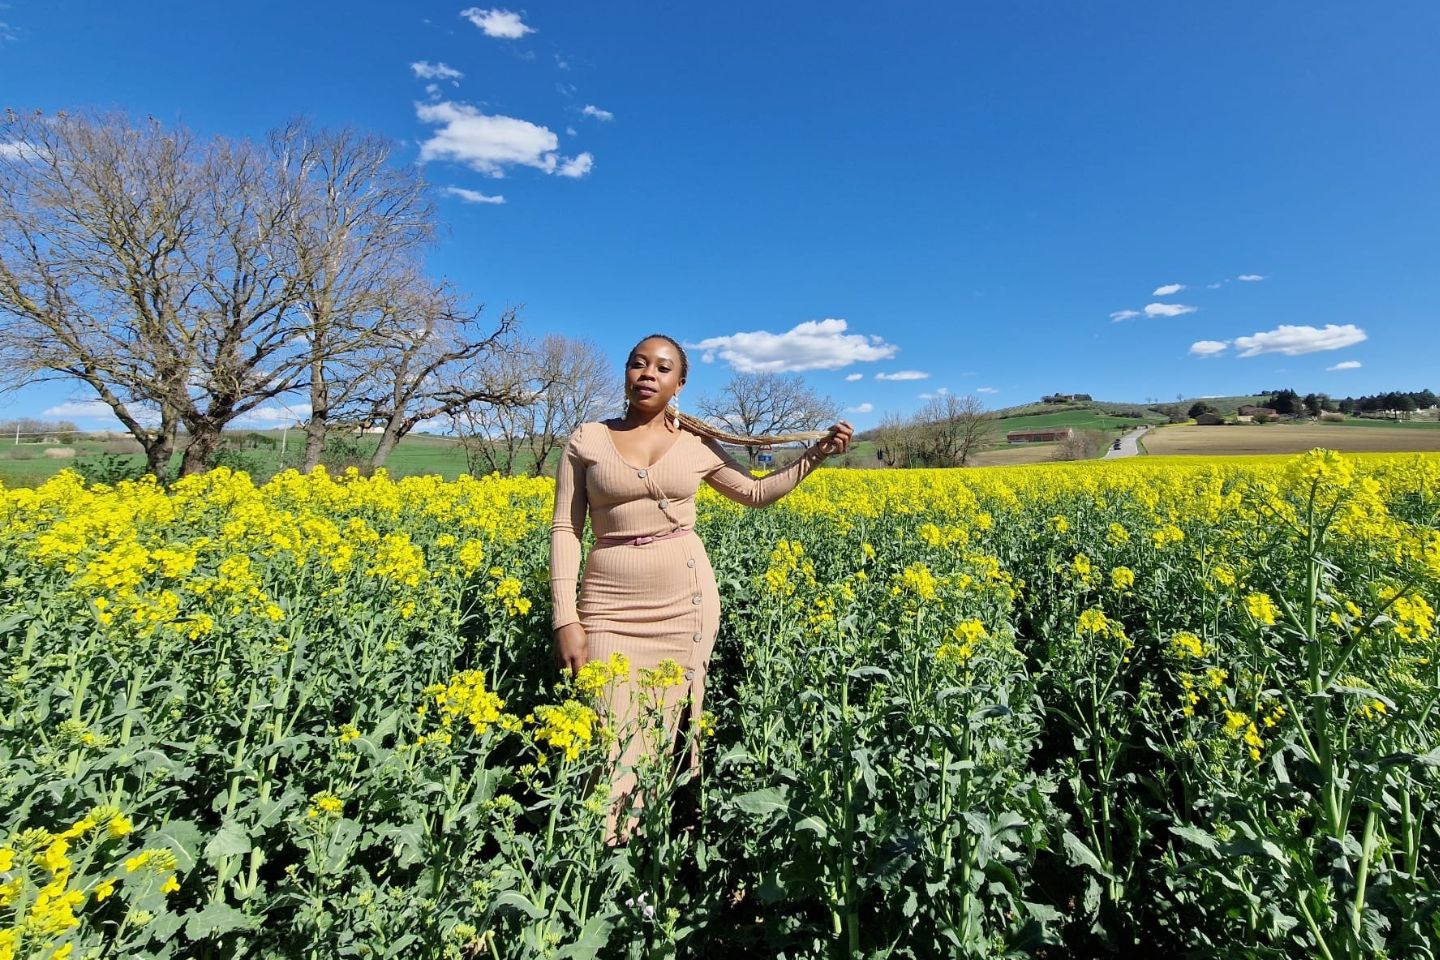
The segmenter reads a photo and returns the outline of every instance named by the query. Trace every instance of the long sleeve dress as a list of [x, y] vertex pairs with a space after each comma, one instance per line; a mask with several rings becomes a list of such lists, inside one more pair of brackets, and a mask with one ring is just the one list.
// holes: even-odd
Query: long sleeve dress
[[[652, 465], [629, 463], [620, 455], [604, 422], [583, 423], [569, 438], [558, 470], [550, 555], [554, 629], [579, 621], [587, 634], [590, 659], [603, 659], [618, 651], [630, 660], [632, 674], [671, 658], [682, 666], [686, 683], [668, 691], [667, 712], [678, 716], [678, 705], [688, 696], [690, 720], [697, 720], [702, 706], [704, 683], [720, 622], [720, 600], [713, 571], [701, 539], [692, 533], [674, 536], [676, 530], [695, 527], [696, 495], [702, 480], [733, 501], [752, 507], [765, 507], [793, 489], [822, 459], [812, 450], [777, 472], [756, 479], [717, 443], [681, 429], [672, 446]], [[607, 707], [613, 724], [632, 718], [629, 684], [613, 685]], [[612, 787], [616, 796], [625, 797], [635, 784], [625, 768], [638, 758], [633, 744], [618, 760], [620, 772]], [[580, 571], [581, 538], [588, 513], [596, 541], [586, 560], [578, 597], [576, 580]], [[662, 536], [666, 537], [634, 545], [630, 540]]]

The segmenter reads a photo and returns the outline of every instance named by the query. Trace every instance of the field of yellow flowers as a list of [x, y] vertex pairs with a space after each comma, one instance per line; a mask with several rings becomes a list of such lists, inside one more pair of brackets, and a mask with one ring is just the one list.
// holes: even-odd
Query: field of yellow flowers
[[[223, 468], [164, 488], [149, 482], [90, 487], [66, 472], [39, 488], [0, 492], [0, 959], [148, 957], [1084, 957], [1112, 955], [1435, 957], [1440, 939], [1440, 671], [1434, 609], [1440, 602], [1440, 456], [1343, 457], [1318, 450], [1292, 459], [1137, 461], [959, 471], [819, 471], [778, 505], [754, 512], [707, 498], [700, 524], [727, 606], [703, 723], [686, 734], [704, 755], [700, 778], [676, 762], [645, 762], [641, 836], [619, 849], [604, 846], [608, 743], [621, 734], [666, 739], [663, 723], [613, 731], [594, 710], [596, 693], [628, 672], [623, 662], [594, 662], [576, 680], [560, 683], [549, 658], [547, 545], [553, 486], [546, 479], [438, 479], [282, 474], [262, 486]], [[679, 673], [662, 668], [636, 679], [634, 696], [658, 703]]]

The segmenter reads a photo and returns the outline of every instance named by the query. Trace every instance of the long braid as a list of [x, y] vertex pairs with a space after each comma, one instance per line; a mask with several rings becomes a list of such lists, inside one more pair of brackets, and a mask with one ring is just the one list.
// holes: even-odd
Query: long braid
[[[667, 407], [667, 414], [676, 422], [677, 426], [701, 437], [741, 446], [762, 446], [798, 442], [816, 441], [829, 436], [829, 431], [808, 431], [779, 435], [745, 436], [724, 431], [688, 414], [680, 413], [677, 406]], [[682, 381], [688, 378], [688, 358], [682, 346], [673, 338], [664, 334], [652, 334], [641, 339], [636, 345], [650, 339], [663, 339], [672, 345], [679, 354]]]
[[673, 406], [666, 410], [672, 418], [676, 419], [680, 427], [701, 437], [741, 446], [761, 446], [804, 441], [815, 441], [829, 436], [829, 431], [810, 431], [779, 435], [764, 435], [756, 437], [733, 434], [719, 429], [688, 414], [679, 413]]

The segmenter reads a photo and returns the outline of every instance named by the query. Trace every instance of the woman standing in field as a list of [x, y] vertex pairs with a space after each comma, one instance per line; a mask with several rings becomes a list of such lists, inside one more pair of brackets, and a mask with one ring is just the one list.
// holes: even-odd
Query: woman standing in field
[[[626, 409], [621, 419], [582, 424], [569, 439], [558, 470], [550, 556], [555, 657], [559, 668], [577, 673], [587, 661], [622, 653], [631, 666], [630, 682], [610, 683], [605, 696], [610, 725], [619, 731], [633, 729], [636, 712], [632, 696], [635, 674], [671, 659], [683, 668], [684, 683], [664, 689], [665, 730], [677, 731], [683, 704], [693, 725], [700, 715], [704, 683], [720, 621], [719, 594], [704, 545], [694, 533], [696, 493], [702, 480], [731, 500], [754, 508], [771, 504], [789, 492], [821, 461], [848, 448], [853, 428], [842, 420], [825, 432], [754, 438], [729, 436], [671, 407], [686, 382], [689, 361], [679, 343], [665, 335], [652, 335], [637, 343], [627, 358], [624, 382]], [[720, 446], [719, 440], [749, 444], [820, 440], [788, 467], [756, 479]], [[610, 840], [620, 839], [619, 816], [634, 803], [635, 767], [642, 755], [643, 737], [620, 735], [612, 758], [617, 764], [607, 833]], [[577, 599], [581, 540], [588, 512], [595, 536]]]

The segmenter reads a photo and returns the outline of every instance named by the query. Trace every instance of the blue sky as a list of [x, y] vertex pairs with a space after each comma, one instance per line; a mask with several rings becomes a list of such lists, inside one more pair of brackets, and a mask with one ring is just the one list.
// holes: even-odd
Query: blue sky
[[[427, 0], [106, 4], [73, 0], [14, 0], [0, 7], [0, 102], [19, 109], [116, 108], [230, 136], [258, 136], [293, 115], [378, 131], [398, 141], [400, 162], [423, 162], [447, 227], [431, 266], [493, 309], [519, 303], [528, 330], [592, 336], [620, 363], [634, 339], [661, 330], [694, 345], [690, 394], [716, 389], [733, 369], [797, 369], [868, 427], [885, 411], [911, 412], [929, 391], [976, 392], [994, 407], [1061, 390], [1120, 400], [1240, 393], [1285, 385], [1339, 395], [1438, 387], [1440, 157], [1440, 5], [1424, 0], [1371, 4], [1320, 2], [1007, 2], [642, 4], [545, 2], [496, 7]], [[52, 385], [0, 399], [0, 417], [40, 413], [84, 396]]]

